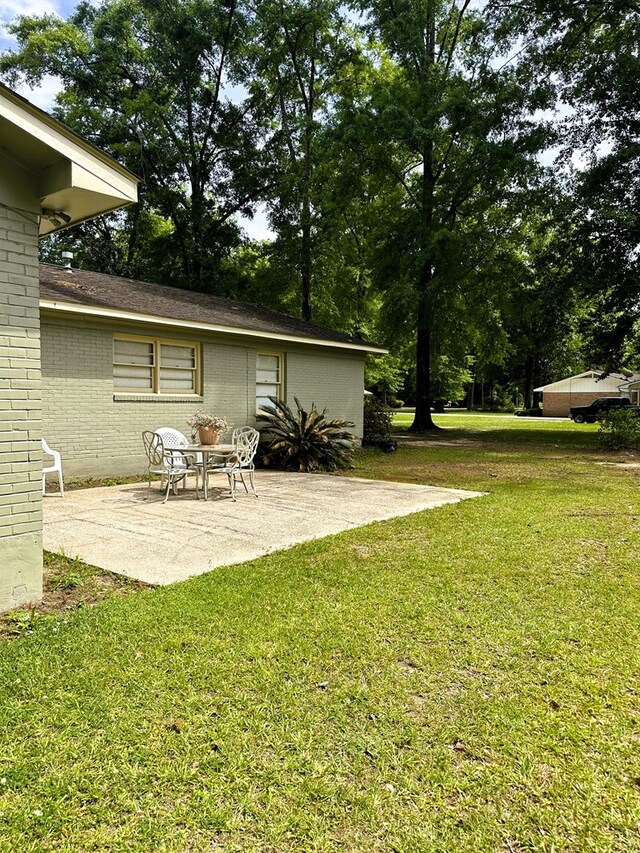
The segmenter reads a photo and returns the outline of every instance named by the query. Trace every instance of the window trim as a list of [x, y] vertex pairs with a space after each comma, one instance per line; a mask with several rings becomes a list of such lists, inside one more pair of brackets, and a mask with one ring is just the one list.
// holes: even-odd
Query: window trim
[[[116, 365], [126, 365], [126, 362], [116, 362], [115, 344], [116, 340], [129, 341], [153, 345], [153, 362], [150, 366], [152, 373], [152, 389], [145, 389], [120, 386], [115, 385], [115, 376], [113, 376], [113, 389], [115, 394], [122, 395], [164, 397], [187, 397], [202, 396], [201, 379], [201, 346], [200, 342], [182, 339], [174, 339], [157, 336], [148, 336], [123, 333], [114, 333], [113, 340], [112, 370]], [[161, 345], [190, 347], [194, 349], [195, 355], [195, 363], [192, 369], [193, 377], [193, 385], [189, 390], [170, 389], [162, 391], [160, 387], [161, 355]]]
[[259, 383], [257, 376], [257, 362], [259, 356], [276, 356], [279, 360], [279, 367], [278, 365], [279, 377], [277, 399], [285, 401], [285, 354], [283, 351], [269, 350], [256, 350], [256, 407], [256, 414], [261, 411], [257, 401], [257, 384], [277, 384], [275, 383]]

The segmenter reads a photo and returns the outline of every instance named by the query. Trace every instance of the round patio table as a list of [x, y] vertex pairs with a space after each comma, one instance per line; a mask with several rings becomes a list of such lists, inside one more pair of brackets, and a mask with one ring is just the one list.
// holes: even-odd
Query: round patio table
[[236, 449], [235, 444], [221, 444], [213, 445], [191, 444], [184, 447], [180, 448], [181, 452], [192, 454], [202, 454], [203, 482], [203, 487], [204, 499], [208, 501], [208, 478], [209, 470], [208, 463], [209, 457], [217, 457], [226, 462], [232, 456]]

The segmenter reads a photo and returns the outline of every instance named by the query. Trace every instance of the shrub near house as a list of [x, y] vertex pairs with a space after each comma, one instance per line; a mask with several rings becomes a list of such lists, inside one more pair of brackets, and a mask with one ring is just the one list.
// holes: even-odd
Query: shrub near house
[[262, 406], [257, 416], [261, 432], [260, 459], [262, 464], [283, 470], [306, 472], [317, 470], [330, 471], [347, 468], [352, 465], [356, 439], [350, 430], [354, 427], [353, 422], [326, 418], [326, 410], [318, 411], [313, 403], [310, 410], [305, 410], [299, 400], [295, 397], [295, 412], [285, 402], [269, 396], [270, 404]]
[[375, 397], [366, 397], [364, 407], [363, 436], [363, 446], [377, 446], [387, 450], [395, 450], [398, 444], [391, 441], [391, 434], [393, 414], [390, 408], [385, 405], [382, 401]]
[[600, 427], [598, 437], [601, 446], [610, 450], [630, 450], [640, 448], [640, 407], [634, 406], [613, 408], [603, 414], [600, 419]]

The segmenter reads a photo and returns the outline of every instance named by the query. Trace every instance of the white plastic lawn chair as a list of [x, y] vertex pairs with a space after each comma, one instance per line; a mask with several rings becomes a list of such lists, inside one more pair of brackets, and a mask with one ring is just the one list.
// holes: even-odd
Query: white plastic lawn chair
[[50, 448], [43, 437], [41, 440], [43, 454], [52, 456], [54, 461], [53, 465], [42, 468], [42, 495], [45, 496], [46, 482], [46, 474], [49, 473], [57, 472], [61, 496], [64, 496], [64, 487], [62, 469], [61, 456], [60, 452]]
[[[177, 451], [188, 446], [189, 442], [187, 438], [183, 433], [176, 429], [168, 427], [161, 427], [154, 430], [162, 438], [165, 450], [170, 450]], [[190, 469], [198, 468], [198, 470], [201, 474], [204, 464], [203, 453], [190, 453], [182, 456], [185, 462]], [[183, 485], [186, 489], [186, 477]], [[180, 455], [176, 453], [178, 459]]]
[[[189, 446], [189, 442], [187, 438], [183, 433], [176, 429], [167, 427], [161, 427], [154, 430], [162, 438], [165, 449], [181, 449]], [[195, 454], [191, 453], [185, 457], [191, 464], [195, 464], [199, 466], [203, 466], [203, 453], [197, 453]]]
[[227, 473], [232, 500], [235, 501], [235, 486], [237, 479], [241, 481], [248, 495], [249, 491], [244, 475], [248, 474], [250, 483], [254, 496], [258, 496], [255, 488], [254, 477], [255, 466], [254, 459], [258, 446], [260, 435], [256, 429], [250, 427], [246, 427], [233, 431], [235, 450], [225, 463], [214, 466], [216, 472]]
[[142, 435], [144, 445], [148, 460], [148, 498], [151, 488], [151, 474], [157, 474], [161, 475], [161, 489], [166, 477], [167, 485], [163, 503], [166, 503], [171, 489], [177, 494], [176, 486], [182, 480], [186, 486], [186, 477], [188, 473], [196, 473], [196, 494], [199, 498], [198, 483], [199, 468], [192, 461], [190, 456], [180, 453], [178, 449], [165, 447], [163, 439], [159, 432], [144, 431]]

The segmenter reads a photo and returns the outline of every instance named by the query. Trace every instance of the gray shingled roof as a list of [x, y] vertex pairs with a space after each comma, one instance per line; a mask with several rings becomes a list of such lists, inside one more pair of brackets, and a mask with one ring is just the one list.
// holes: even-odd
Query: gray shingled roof
[[40, 297], [47, 300], [113, 309], [165, 318], [209, 324], [237, 329], [305, 338], [311, 341], [320, 340], [359, 346], [365, 349], [379, 350], [378, 345], [325, 328], [313, 325], [293, 317], [250, 303], [236, 301], [198, 292], [186, 290], [104, 274], [74, 269], [70, 271], [56, 265], [40, 264]]

